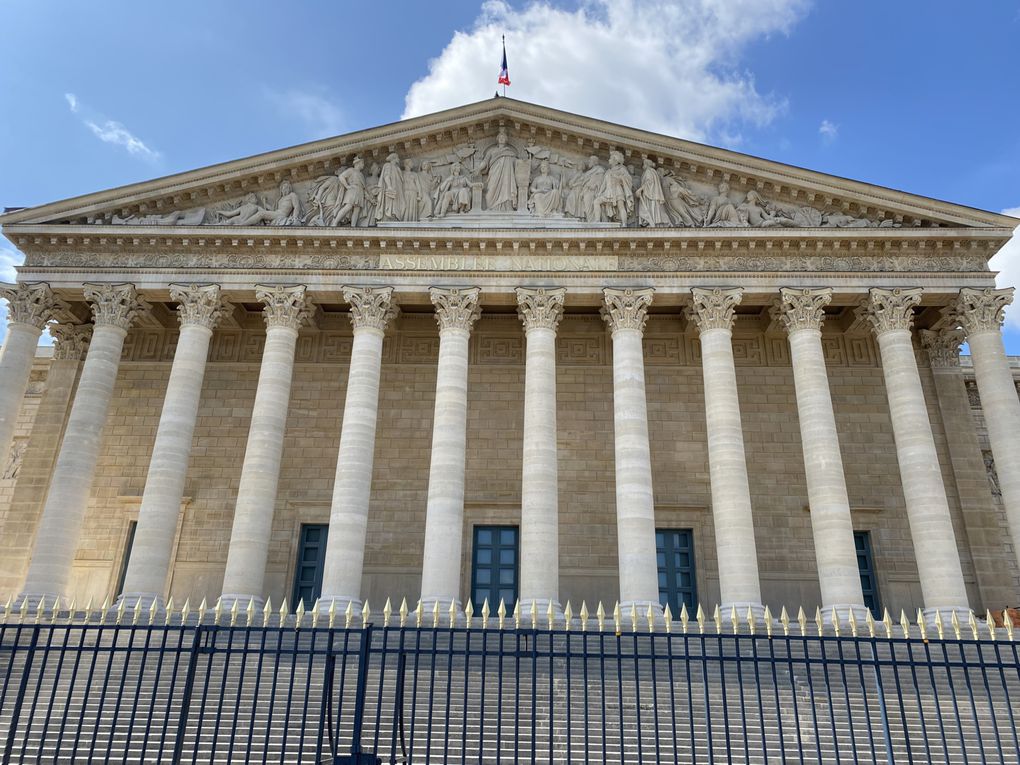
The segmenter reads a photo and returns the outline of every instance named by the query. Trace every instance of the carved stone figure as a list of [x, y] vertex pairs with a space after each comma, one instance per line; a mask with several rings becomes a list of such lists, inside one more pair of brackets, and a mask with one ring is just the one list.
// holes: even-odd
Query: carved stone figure
[[400, 166], [399, 156], [395, 153], [391, 153], [387, 157], [380, 174], [379, 185], [379, 195], [376, 220], [402, 220], [404, 211], [403, 173]]
[[540, 171], [531, 184], [528, 205], [528, 209], [536, 215], [541, 216], [547, 216], [559, 213], [561, 197], [557, 179], [550, 174], [550, 166], [548, 160], [542, 160], [540, 164]]
[[773, 227], [792, 226], [795, 222], [785, 212], [768, 202], [754, 189], [747, 191], [744, 201], [736, 208], [742, 219], [746, 218], [748, 226], [766, 228]]
[[598, 198], [598, 203], [602, 208], [603, 220], [618, 220], [623, 226], [627, 225], [629, 215], [634, 209], [633, 177], [624, 165], [624, 158], [621, 152], [611, 150], [609, 158], [609, 167], [605, 174]]
[[565, 207], [565, 212], [569, 215], [592, 222], [601, 222], [602, 218], [600, 205], [596, 201], [604, 181], [605, 170], [600, 164], [597, 156], [592, 155], [588, 157], [585, 170], [570, 181], [566, 196]]
[[363, 174], [364, 160], [359, 157], [355, 157], [350, 168], [342, 171], [338, 177], [341, 194], [338, 207], [330, 225], [337, 226], [343, 222], [349, 220], [352, 227], [357, 227], [360, 219], [362, 210], [366, 207], [366, 182]]
[[435, 195], [440, 181], [439, 177], [432, 172], [432, 162], [425, 160], [421, 162], [420, 169], [418, 173], [418, 182], [423, 194], [419, 201], [419, 220], [433, 217]]
[[517, 180], [516, 171], [517, 152], [508, 142], [508, 138], [505, 128], [500, 128], [497, 137], [497, 142], [486, 150], [477, 169], [479, 173], [486, 176], [485, 189], [485, 201], [487, 210], [511, 211], [517, 208]]
[[689, 227], [699, 227], [704, 219], [701, 200], [695, 195], [683, 178], [669, 173], [664, 179], [667, 205], [674, 224]]
[[338, 177], [346, 170], [341, 166], [334, 174], [320, 177], [314, 181], [308, 196], [308, 212], [305, 220], [309, 225], [318, 226], [325, 226], [330, 224], [339, 208], [342, 197], [342, 191]]
[[717, 194], [710, 202], [705, 218], [705, 227], [744, 227], [748, 226], [747, 219], [736, 208], [729, 196], [729, 185], [724, 182], [719, 185]]
[[366, 196], [365, 200], [364, 223], [367, 226], [374, 226], [378, 220], [379, 208], [380, 182], [380, 169], [378, 163], [373, 162], [369, 169], [369, 173], [365, 183]]
[[421, 183], [414, 160], [409, 158], [404, 160], [404, 167], [402, 179], [403, 189], [403, 213], [402, 220], [410, 222], [416, 222], [420, 220], [421, 202], [425, 195], [425, 190]]
[[231, 225], [245, 226], [262, 224], [279, 226], [299, 224], [302, 219], [300, 198], [294, 190], [290, 181], [284, 180], [280, 186], [281, 197], [275, 209], [269, 209], [260, 205], [258, 196], [250, 192], [238, 208], [219, 212], [220, 220]]
[[638, 224], [644, 226], [667, 226], [671, 223], [667, 210], [665, 194], [663, 190], [661, 179], [657, 171], [653, 160], [646, 158], [643, 162], [643, 172], [640, 185], [636, 192], [638, 200]]
[[987, 476], [989, 481], [992, 494], [996, 499], [1001, 499], [1002, 495], [993, 455], [991, 451], [983, 449], [982, 454]]
[[176, 211], [163, 215], [155, 214], [137, 215], [125, 217], [113, 216], [111, 220], [112, 224], [129, 225], [199, 225], [206, 222], [206, 207], [186, 212]]
[[28, 444], [28, 439], [16, 439], [12, 444], [7, 464], [2, 475], [2, 479], [12, 479], [16, 478], [20, 470], [25, 452]]
[[442, 182], [437, 191], [435, 217], [443, 217], [450, 211], [460, 213], [469, 212], [471, 208], [471, 192], [469, 180], [462, 176], [462, 166], [456, 162], [451, 168], [450, 175]]

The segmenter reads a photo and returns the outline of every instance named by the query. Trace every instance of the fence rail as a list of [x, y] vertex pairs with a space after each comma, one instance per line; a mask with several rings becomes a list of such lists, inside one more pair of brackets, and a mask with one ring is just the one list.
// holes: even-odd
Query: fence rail
[[983, 624], [943, 630], [879, 622], [861, 630], [799, 619], [764, 623], [716, 617], [666, 626], [612, 618], [545, 628], [519, 619], [424, 626], [422, 617], [385, 615], [379, 626], [309, 615], [261, 620], [207, 611], [151, 621], [116, 614], [40, 614], [0, 624], [0, 737], [3, 763], [145, 763], [324, 762], [493, 763], [530, 762], [797, 763], [867, 762], [1019, 763], [1020, 647], [1009, 630]]

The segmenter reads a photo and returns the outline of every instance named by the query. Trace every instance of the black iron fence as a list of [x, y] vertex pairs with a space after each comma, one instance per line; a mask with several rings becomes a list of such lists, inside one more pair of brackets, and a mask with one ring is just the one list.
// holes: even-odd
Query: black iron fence
[[760, 623], [703, 619], [669, 625], [594, 619], [549, 629], [524, 619], [422, 626], [422, 616], [384, 617], [385, 626], [357, 626], [331, 615], [263, 619], [208, 613], [150, 620], [121, 614], [39, 616], [0, 623], [0, 757], [6, 763], [278, 763], [343, 762], [474, 763], [552, 762], [777, 763], [864, 762], [1019, 763], [1020, 652], [1011, 632], [975, 622], [919, 632], [916, 624], [843, 625], [838, 635], [802, 619]]

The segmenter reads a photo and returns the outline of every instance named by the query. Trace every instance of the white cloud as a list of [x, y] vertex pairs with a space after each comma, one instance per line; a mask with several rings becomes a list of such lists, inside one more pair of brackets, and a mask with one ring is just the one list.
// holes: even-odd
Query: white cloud
[[308, 90], [291, 89], [284, 91], [266, 90], [266, 96], [285, 117], [297, 119], [304, 123], [313, 138], [331, 137], [343, 132], [345, 128], [344, 115], [325, 92], [316, 92]]
[[108, 119], [83, 105], [74, 93], [65, 93], [64, 97], [72, 114], [78, 115], [82, 123], [101, 141], [122, 147], [127, 150], [129, 154], [154, 162], [160, 158], [160, 153], [150, 147], [143, 141], [132, 133], [119, 121]]
[[[1006, 287], [1016, 287], [1020, 290], [1020, 226], [1018, 226], [1013, 237], [990, 261], [990, 269], [999, 272], [996, 277], [996, 285], [1001, 288]], [[1005, 323], [1015, 329], [1020, 329], [1020, 308], [1016, 301], [1020, 299], [1020, 292], [1013, 304], [1007, 308], [1005, 315]], [[1004, 209], [1002, 214], [1020, 218], [1020, 207]]]
[[829, 142], [833, 141], [837, 137], [839, 129], [838, 125], [824, 118], [819, 126], [818, 131], [825, 141]]
[[758, 93], [752, 74], [737, 67], [740, 55], [749, 43], [776, 33], [786, 33], [806, 11], [810, 0], [584, 0], [576, 10], [559, 9], [542, 0], [517, 10], [501, 0], [487, 0], [472, 29], [456, 32], [442, 53], [429, 64], [429, 73], [411, 86], [405, 98], [404, 119], [490, 97], [495, 92], [501, 52], [500, 35], [506, 33], [511, 97], [695, 140], [720, 138], [739, 143], [739, 125], [765, 125], [786, 107], [781, 97]]

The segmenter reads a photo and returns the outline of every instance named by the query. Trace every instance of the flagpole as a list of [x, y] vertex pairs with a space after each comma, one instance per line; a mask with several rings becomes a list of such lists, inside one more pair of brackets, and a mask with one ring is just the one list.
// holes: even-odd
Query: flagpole
[[[502, 35], [502, 39], [503, 53], [504, 61], [506, 60], [505, 43], [505, 35]], [[503, 97], [506, 97], [506, 85], [504, 82], [503, 87]]]

